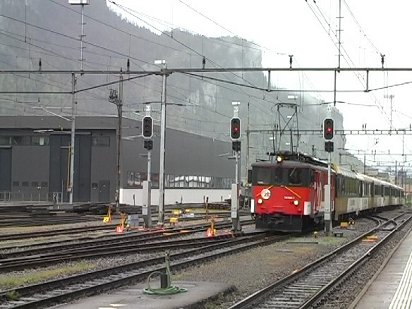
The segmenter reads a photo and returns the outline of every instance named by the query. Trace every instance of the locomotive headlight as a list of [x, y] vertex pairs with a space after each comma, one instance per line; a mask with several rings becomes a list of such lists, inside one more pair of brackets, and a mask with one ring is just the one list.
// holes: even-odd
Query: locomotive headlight
[[282, 156], [277, 156], [276, 159], [277, 163], [281, 163], [283, 160]]
[[260, 196], [261, 194], [261, 196], [264, 200], [268, 200], [270, 198], [271, 194], [270, 190], [268, 189], [263, 189], [261, 192]]
[[298, 200], [294, 200], [293, 203], [296, 207], [297, 206], [299, 205], [299, 201]]
[[263, 201], [260, 197], [257, 201], [258, 204], [262, 204], [263, 202]]

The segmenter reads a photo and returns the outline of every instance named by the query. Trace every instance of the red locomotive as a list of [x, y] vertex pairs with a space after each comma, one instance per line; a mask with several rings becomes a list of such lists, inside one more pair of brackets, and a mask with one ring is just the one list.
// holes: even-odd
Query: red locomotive
[[[276, 231], [295, 232], [306, 231], [322, 227], [324, 222], [325, 194], [325, 186], [328, 181], [328, 169], [326, 163], [310, 156], [298, 153], [283, 152], [275, 156], [277, 162], [259, 162], [252, 164], [252, 187], [251, 212], [255, 219], [256, 228], [270, 229]], [[350, 171], [342, 170], [334, 166], [331, 170], [331, 209], [332, 217], [335, 221], [352, 214], [356, 215], [363, 211], [375, 211], [380, 207], [403, 204], [403, 192], [402, 188], [381, 180]]]

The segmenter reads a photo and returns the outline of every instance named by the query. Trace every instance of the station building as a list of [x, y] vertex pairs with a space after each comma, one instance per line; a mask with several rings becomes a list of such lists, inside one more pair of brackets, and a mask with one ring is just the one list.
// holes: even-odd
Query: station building
[[[46, 201], [69, 202], [69, 193], [71, 122], [56, 116], [1, 116], [0, 121], [0, 200], [11, 201]], [[165, 203], [203, 202], [206, 197], [214, 201], [226, 199], [235, 175], [235, 163], [223, 155], [231, 151], [231, 143], [168, 128], [166, 132], [165, 163]], [[80, 116], [76, 118], [75, 138], [73, 202], [113, 202], [116, 198], [118, 169], [117, 164], [118, 117]], [[120, 203], [142, 205], [142, 182], [147, 179], [147, 151], [143, 146], [143, 139], [141, 135], [141, 122], [123, 117], [122, 122], [120, 156]], [[154, 132], [151, 166], [152, 194], [152, 204], [158, 204], [159, 156], [159, 128], [155, 127]]]

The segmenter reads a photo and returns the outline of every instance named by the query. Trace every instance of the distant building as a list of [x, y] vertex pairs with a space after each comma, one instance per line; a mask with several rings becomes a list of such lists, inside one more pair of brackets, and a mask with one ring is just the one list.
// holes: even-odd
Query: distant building
[[[58, 117], [39, 117], [9, 116], [0, 118], [0, 200], [51, 201], [68, 201], [68, 188], [70, 136], [70, 123]], [[184, 202], [202, 202], [207, 195], [211, 201], [224, 199], [233, 180], [235, 171], [233, 162], [219, 155], [230, 151], [231, 144], [171, 129], [167, 130], [165, 178], [167, 203]], [[75, 164], [73, 196], [74, 202], [111, 202], [115, 201], [117, 166], [117, 119], [113, 117], [77, 117], [76, 122]], [[147, 178], [147, 159], [143, 156], [148, 152], [143, 147], [143, 140], [140, 136], [140, 123], [129, 119], [124, 119], [124, 124], [121, 152], [121, 176], [120, 203], [141, 204], [141, 195], [142, 181]], [[157, 203], [158, 197], [159, 161], [159, 137], [155, 136], [152, 163], [153, 203]], [[195, 195], [193, 188], [199, 189]]]

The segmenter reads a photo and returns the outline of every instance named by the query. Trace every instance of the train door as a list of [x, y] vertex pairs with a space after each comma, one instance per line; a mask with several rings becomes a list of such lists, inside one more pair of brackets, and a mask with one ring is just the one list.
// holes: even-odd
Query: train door
[[318, 170], [313, 170], [313, 184], [312, 182], [313, 190], [313, 200], [312, 198], [313, 207], [312, 205], [313, 210], [313, 214], [316, 215], [320, 210], [321, 212], [321, 205], [323, 197], [322, 193], [323, 187], [321, 180], [321, 174]]
[[110, 181], [108, 180], [100, 180], [99, 183], [99, 192], [98, 196], [99, 202], [110, 202]]
[[12, 149], [10, 148], [0, 148], [0, 183], [1, 199], [6, 199], [5, 192], [10, 192], [11, 190], [11, 176], [12, 154]]

